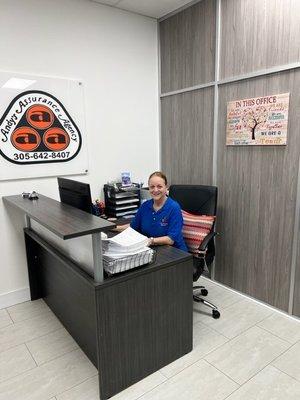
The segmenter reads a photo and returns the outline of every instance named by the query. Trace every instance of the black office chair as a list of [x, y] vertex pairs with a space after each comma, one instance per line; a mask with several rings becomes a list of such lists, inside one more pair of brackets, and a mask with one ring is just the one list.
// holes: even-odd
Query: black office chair
[[[215, 216], [217, 207], [217, 187], [200, 185], [171, 185], [169, 191], [169, 196], [179, 203], [181, 209], [191, 214], [200, 215], [206, 215]], [[193, 262], [194, 266], [193, 281], [196, 282], [202, 274], [205, 271], [209, 272], [208, 268], [213, 262], [215, 254], [215, 249], [214, 238], [216, 234], [214, 227], [215, 223], [213, 223], [212, 228], [199, 247], [197, 254], [193, 253]], [[200, 302], [212, 309], [212, 316], [216, 319], [220, 317], [220, 313], [215, 305], [204, 299], [200, 295], [205, 296], [209, 293], [204, 286], [193, 286], [193, 298], [195, 302]]]

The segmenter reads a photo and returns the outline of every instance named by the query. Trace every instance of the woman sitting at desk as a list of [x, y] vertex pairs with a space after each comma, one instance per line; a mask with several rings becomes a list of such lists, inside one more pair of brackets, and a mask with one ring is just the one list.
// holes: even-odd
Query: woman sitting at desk
[[[151, 174], [148, 181], [149, 191], [152, 199], [145, 201], [140, 207], [130, 225], [135, 230], [148, 237], [150, 241], [149, 245], [171, 245], [184, 251], [188, 251], [182, 235], [183, 218], [179, 204], [167, 196], [167, 177], [161, 172], [158, 171]], [[117, 226], [117, 230], [124, 230], [129, 225]]]

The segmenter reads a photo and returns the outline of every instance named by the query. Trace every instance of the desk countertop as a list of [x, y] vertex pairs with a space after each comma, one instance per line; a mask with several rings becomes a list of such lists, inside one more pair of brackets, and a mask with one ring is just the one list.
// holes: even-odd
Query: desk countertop
[[115, 227], [115, 223], [103, 219], [50, 198], [39, 194], [39, 198], [36, 200], [31, 200], [27, 198], [24, 198], [20, 195], [6, 196], [2, 197], [4, 204], [12, 206], [24, 212], [30, 217], [48, 229], [63, 240], [109, 230]]

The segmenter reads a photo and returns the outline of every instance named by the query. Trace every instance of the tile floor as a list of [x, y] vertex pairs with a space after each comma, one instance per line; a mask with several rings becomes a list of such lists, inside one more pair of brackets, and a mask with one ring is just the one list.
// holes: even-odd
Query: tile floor
[[[207, 309], [201, 304], [194, 303], [194, 347], [193, 351], [117, 395], [111, 400], [194, 400], [198, 399], [223, 400], [300, 400], [300, 321], [293, 319], [202, 278], [209, 291], [209, 299], [219, 305], [222, 317], [218, 320], [213, 320]], [[0, 310], [0, 400], [99, 400], [97, 371], [43, 301], [34, 301], [21, 304]]]

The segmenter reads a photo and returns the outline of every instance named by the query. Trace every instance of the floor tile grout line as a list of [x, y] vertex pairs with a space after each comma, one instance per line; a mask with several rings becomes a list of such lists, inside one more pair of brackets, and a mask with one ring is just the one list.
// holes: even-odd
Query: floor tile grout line
[[[256, 303], [251, 301], [251, 298], [250, 301], [248, 301], [249, 304], [253, 305], [257, 305], [258, 307], [262, 307], [264, 310], [267, 309], [270, 311], [270, 314], [265, 317], [262, 318], [262, 320], [260, 320], [257, 322], [255, 323], [258, 323], [262, 321], [267, 318], [269, 318], [272, 314], [272, 310], [270, 308], [266, 307], [265, 308], [263, 304]], [[247, 298], [243, 298], [242, 300], [236, 302], [229, 306], [224, 307], [223, 310], [227, 310], [229, 308], [234, 306], [238, 303], [244, 302], [248, 302], [247, 301]], [[202, 312], [202, 310], [198, 310], [194, 308], [193, 307], [193, 312], [198, 311]], [[221, 316], [222, 318], [222, 314], [221, 312]]]
[[[290, 346], [273, 359], [270, 361], [262, 368], [258, 371], [246, 381], [242, 384], [240, 385], [242, 386], [245, 384], [269, 365], [273, 367], [277, 368], [282, 372], [279, 368], [274, 366], [275, 365], [271, 364], [288, 351], [297, 343], [293, 344], [292, 344], [268, 331], [260, 327], [260, 326], [255, 325], [250, 327], [247, 330], [242, 333], [243, 334], [249, 330], [254, 327], [260, 328], [265, 331], [265, 332], [286, 343], [286, 344]], [[240, 335], [238, 335], [222, 345], [228, 344], [233, 340], [235, 339]], [[208, 355], [208, 354], [204, 356], [205, 361], [209, 362], [213, 366], [218, 369], [218, 368], [205, 359]], [[293, 377], [286, 373], [289, 376], [293, 378], [298, 382], [300, 381], [298, 379]], [[221, 372], [227, 376], [223, 371], [219, 371]], [[217, 350], [216, 348], [214, 351]]]
[[[163, 385], [164, 383], [165, 385], [168, 380], [169, 382], [169, 378], [166, 379], [166, 380], [156, 385], [150, 389], [146, 391], [142, 394], [135, 398], [130, 399], [133, 400], [137, 400], [149, 393], [158, 387]], [[161, 370], [157, 371], [160, 372], [160, 371]], [[165, 377], [164, 374], [163, 376]]]
[[16, 324], [21, 323], [27, 321], [29, 321], [31, 319], [36, 318], [44, 314], [46, 314], [53, 313], [51, 314], [55, 315], [51, 309], [49, 308], [47, 309], [45, 309], [40, 312], [42, 313], [38, 313], [33, 316], [18, 321], [14, 321], [13, 317], [9, 314], [10, 317], [13, 322], [13, 324]]
[[213, 327], [209, 325], [207, 325], [203, 322], [202, 322], [205, 326], [210, 328], [215, 332], [224, 336], [226, 339], [230, 340], [233, 338], [230, 338], [223, 333], [221, 333], [216, 329]]
[[[273, 362], [271, 361], [261, 368], [247, 379], [245, 382], [241, 383], [236, 382], [232, 377], [231, 380], [232, 380], [240, 386], [238, 389], [242, 388], [245, 385], [250, 381], [256, 376], [269, 366], [275, 367], [271, 364]], [[217, 369], [219, 370], [217, 367], [210, 363], [213, 366]], [[227, 376], [224, 372], [220, 370], [222, 373]], [[206, 361], [208, 362], [207, 359]], [[282, 370], [281, 372], [283, 372]]]
[[[255, 324], [244, 331], [239, 335], [238, 335], [228, 341], [236, 340], [235, 339], [239, 336], [240, 336], [244, 334], [250, 330], [255, 327], [260, 328], [262, 327], [260, 327]], [[290, 343], [286, 341], [281, 338], [277, 337], [277, 336], [272, 334], [271, 332], [263, 330], [267, 333], [270, 334], [276, 338], [279, 339], [289, 345], [291, 344]], [[285, 351], [289, 350], [287, 349], [285, 350], [283, 351]], [[289, 347], [290, 348], [292, 346], [289, 346]]]
[[[230, 307], [235, 304], [237, 303], [245, 300], [246, 299], [241, 296], [240, 296], [241, 298], [234, 301], [230, 304], [227, 305], [221, 308], [224, 310], [229, 307]], [[216, 300], [211, 300], [210, 296], [209, 295], [209, 289], [206, 290], [208, 290], [208, 294], [207, 296], [203, 296], [209, 298], [209, 302], [210, 301], [213, 303], [218, 303], [218, 300], [214, 301]], [[219, 302], [222, 303], [222, 301]], [[239, 296], [238, 294], [237, 296]]]
[[[298, 383], [299, 381], [298, 379], [291, 376], [283, 371], [282, 371], [277, 367], [275, 367], [272, 363], [278, 358], [288, 351], [294, 345], [290, 345], [288, 349], [285, 350], [268, 363], [253, 375], [246, 381], [242, 384], [239, 384], [241, 387], [251, 380], [252, 379], [258, 374], [264, 370], [267, 366], [271, 366], [276, 368], [282, 372], [296, 380]], [[218, 369], [217, 367], [212, 364], [214, 367]], [[267, 333], [271, 334], [273, 333], [271, 333], [267, 331]], [[287, 344], [291, 344], [289, 343], [285, 341]], [[224, 373], [227, 376], [223, 371], [220, 372]], [[205, 361], [209, 362], [211, 364], [208, 360]], [[278, 336], [272, 335], [276, 337]], [[278, 338], [282, 340], [284, 339]], [[251, 329], [250, 327], [249, 329]]]
[[[39, 368], [42, 366], [40, 365], [38, 365], [34, 367], [22, 372], [21, 373], [9, 378], [5, 379], [2, 382], [1, 380], [1, 384], [10, 380], [21, 376], [24, 375], [29, 372]], [[53, 359], [48, 361], [49, 362], [51, 362], [61, 357], [62, 356], [59, 356]], [[75, 351], [75, 350], [73, 350], [68, 353], [71, 353]], [[44, 366], [48, 363], [47, 362], [42, 365], [43, 366]], [[24, 344], [26, 343], [22, 343], [22, 345]], [[79, 349], [75, 349], [77, 350]], [[68, 354], [67, 352], [66, 354]]]
[[48, 363], [48, 362], [53, 361], [72, 352], [76, 350], [80, 350], [85, 354], [83, 351], [76, 342], [75, 342], [77, 346], [77, 347], [71, 350], [65, 352], [55, 357], [45, 361], [37, 365], [39, 366], [43, 366]]
[[29, 299], [16, 304], [11, 305], [3, 308], [7, 310], [14, 308], [15, 309], [23, 307], [21, 306], [27, 303], [28, 304], [33, 304], [31, 303], [38, 304], [43, 304], [43, 305], [48, 307], [48, 306], [42, 298], [38, 298], [40, 299], [33, 300]]
[[[188, 368], [196, 364], [200, 361], [204, 361], [217, 370], [233, 382], [239, 386], [237, 389], [238, 389], [242, 386], [236, 382], [231, 378], [221, 371], [216, 367], [203, 358], [206, 356], [203, 356], [203, 357], [186, 367], [177, 373], [168, 378], [164, 375], [167, 379], [167, 380], [161, 383], [154, 387], [150, 390], [146, 392], [145, 392], [140, 396], [131, 400], [137, 400], [139, 399], [148, 393], [152, 391], [159, 386], [166, 383], [168, 381], [169, 381], [181, 373]], [[223, 344], [218, 347], [220, 347], [225, 344]], [[159, 372], [161, 372], [162, 373], [160, 369]], [[198, 368], [197, 364], [196, 367]]]
[[31, 352], [26, 343], [26, 341], [24, 344], [32, 358], [36, 365], [37, 367], [38, 365], [38, 364]]
[[[83, 351], [80, 347], [77, 347], [77, 348], [65, 353], [61, 355], [57, 356], [56, 357], [41, 364], [38, 364], [38, 367], [44, 367], [46, 364], [58, 359], [66, 355], [67, 354], [69, 354], [79, 350], [87, 357]], [[88, 360], [90, 361], [89, 358]]]
[[[217, 348], [213, 350], [204, 356], [203, 357], [204, 360], [208, 362], [212, 365], [205, 357], [207, 357], [209, 354], [214, 352], [215, 351], [219, 350], [220, 347], [230, 343], [231, 342], [236, 339], [239, 335], [229, 340], [228, 341]], [[272, 360], [267, 363], [261, 370], [265, 368], [268, 364], [269, 365], [275, 360], [282, 355], [292, 347], [294, 345], [291, 345], [281, 353]], [[248, 331], [254, 327], [257, 325], [255, 325], [249, 328], [241, 334], [241, 335]], [[277, 337], [271, 333], [269, 332], [265, 332], [275, 337], [277, 338]], [[277, 339], [279, 339], [283, 341], [288, 344], [291, 344], [287, 342], [280, 338]], [[253, 375], [254, 376], [257, 374]], [[223, 372], [222, 370], [221, 372]], [[249, 379], [251, 379], [250, 377]]]
[[298, 383], [300, 383], [300, 379], [298, 379], [284, 371], [283, 371], [277, 366], [275, 366], [271, 364], [268, 364], [279, 371], [290, 378], [292, 378], [294, 380]]
[[219, 334], [223, 335], [223, 336], [229, 340], [231, 339], [229, 338], [222, 333], [221, 333], [216, 329], [214, 327], [207, 324], [203, 321], [198, 321], [198, 322], [196, 322], [192, 325], [195, 325], [199, 322], [200, 322], [207, 327], [211, 328], [211, 329]]
[[244, 385], [241, 385], [235, 389], [223, 399], [221, 400], [226, 400], [227, 399], [231, 396], [236, 392], [240, 390], [243, 386]]
[[[50, 331], [46, 334], [44, 334], [28, 341], [23, 341], [19, 343], [15, 344], [10, 347], [6, 348], [3, 350], [0, 349], [0, 355], [3, 352], [18, 346], [22, 344], [29, 343], [34, 340], [45, 336], [51, 333], [55, 332], [59, 329], [61, 329], [59, 328], [57, 329], [56, 329], [52, 331], [52, 330]], [[11, 326], [10, 324], [9, 326]]]
[[272, 363], [276, 361], [278, 358], [282, 356], [286, 353], [292, 349], [292, 347], [293, 347], [297, 344], [294, 344], [292, 345], [287, 349], [279, 355], [273, 359], [270, 363], [271, 364], [274, 366]]
[[25, 342], [26, 343], [28, 344], [38, 339], [40, 339], [44, 337], [49, 335], [50, 334], [57, 332], [60, 330], [65, 330], [68, 334], [69, 335], [72, 337], [68, 331], [63, 326], [58, 328], [57, 329], [52, 331], [48, 333], [46, 333], [38, 337]]
[[[207, 280], [217, 286], [225, 289], [242, 297], [246, 300], [248, 300], [255, 304], [262, 306], [272, 311], [273, 311], [274, 314], [281, 315], [288, 318], [300, 323], [300, 318], [295, 315], [291, 315], [284, 311], [269, 304], [254, 298], [248, 295], [238, 291], [232, 288], [218, 282], [205, 277], [202, 278], [206, 280]], [[204, 281], [203, 284], [205, 285]]]
[[[182, 369], [173, 375], [168, 377], [160, 370], [159, 371], [168, 379], [170, 379], [174, 377], [182, 372], [188, 368], [194, 365], [198, 362], [202, 360], [207, 361], [205, 358], [207, 356], [212, 352], [218, 349], [227, 343], [228, 343], [228, 341], [224, 343], [219, 345], [213, 349], [211, 349], [208, 353], [204, 354], [198, 359], [190, 364], [186, 366]], [[226, 337], [225, 339], [227, 339]], [[189, 354], [188, 352], [187, 354]]]
[[14, 379], [31, 371], [35, 370], [38, 367], [36, 366], [33, 367], [28, 369], [27, 370], [12, 376], [8, 378], [6, 378], [1, 381], [0, 380], [0, 385], [2, 385], [2, 384], [7, 382], [12, 379]]
[[[37, 363], [37, 366], [41, 366], [47, 363], [65, 355], [71, 352], [79, 349], [82, 350], [67, 330], [62, 326], [56, 330], [46, 334], [39, 337], [23, 343], [28, 347], [27, 344], [28, 344], [38, 339], [48, 336], [48, 335], [59, 331], [59, 330], [63, 330], [67, 332], [68, 336], [72, 337], [70, 338], [74, 341], [74, 345], [77, 346], [71, 350], [67, 351], [64, 352], [57, 356], [53, 358], [51, 358], [41, 363]], [[29, 351], [29, 348], [28, 349]]]
[[224, 310], [225, 310], [230, 307], [242, 301], [242, 299], [238, 299], [240, 300], [235, 301], [232, 303], [222, 308]]
[[49, 308], [50, 309], [41, 310], [43, 311], [27, 318], [22, 319], [20, 320], [14, 321], [13, 317], [9, 314], [11, 319], [12, 320], [14, 324], [18, 324], [23, 322], [28, 321], [32, 319], [40, 317], [44, 315], [50, 314], [50, 313], [54, 315], [55, 317], [55, 315], [51, 309]]
[[[59, 396], [79, 386], [83, 384], [89, 380], [94, 378], [94, 377], [98, 375], [98, 370], [97, 373], [88, 378], [81, 382], [69, 388], [68, 389], [58, 393], [56, 393], [54, 397]], [[51, 400], [51, 398], [49, 399]]]
[[241, 384], [237, 382], [231, 377], [225, 373], [217, 367], [210, 362], [204, 358], [203, 360], [206, 362], [211, 366], [217, 370], [224, 375], [234, 383], [238, 385], [240, 387], [244, 384]]
[[280, 339], [284, 341], [288, 344], [290, 345], [290, 347], [297, 343], [298, 341], [297, 339], [297, 341], [292, 343], [276, 334], [273, 332], [269, 330], [264, 327], [260, 326], [257, 324], [256, 326], [261, 329], [267, 332]]
[[243, 330], [235, 336], [233, 337], [229, 337], [225, 335], [226, 334], [220, 332], [212, 326], [205, 324], [205, 322], [199, 321], [200, 322], [201, 322], [218, 333], [222, 335], [230, 341], [234, 339], [248, 331], [250, 329], [256, 326], [257, 324], [258, 323], [262, 321], [261, 319], [260, 321], [259, 321], [248, 327]]
[[4, 309], [8, 315], [9, 318], [12, 323], [13, 325], [14, 323], [14, 322], [10, 314], [7, 309]]
[[224, 400], [225, 400], [230, 397], [233, 393], [239, 390], [259, 374], [268, 367], [270, 366], [274, 368], [288, 376], [294, 380], [298, 383], [299, 381], [295, 378], [291, 376], [283, 371], [282, 371], [278, 368], [274, 366], [270, 363], [269, 363], [261, 369], [252, 376], [246, 381], [238, 388], [233, 392], [227, 396]]
[[231, 339], [227, 337], [223, 334], [217, 331], [208, 325], [205, 324], [201, 321], [199, 321], [195, 323], [194, 322], [193, 327], [199, 324], [200, 324], [204, 327], [210, 329], [214, 332], [219, 334], [221, 336], [228, 341], [229, 340]]
[[0, 329], [0, 330], [3, 329], [8, 328], [6, 327], [11, 326], [15, 324], [12, 322], [8, 323], [7, 325], [3, 325]]

